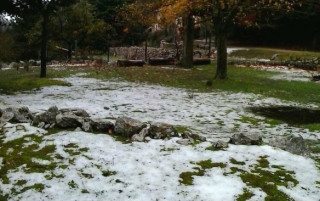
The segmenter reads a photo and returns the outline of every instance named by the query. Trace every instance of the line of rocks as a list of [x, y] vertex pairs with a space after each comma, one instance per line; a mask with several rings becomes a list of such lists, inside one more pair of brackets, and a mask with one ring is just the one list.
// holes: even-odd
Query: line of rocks
[[206, 141], [206, 138], [198, 135], [187, 132], [180, 134], [174, 126], [168, 124], [155, 122], [146, 123], [127, 117], [121, 117], [117, 118], [115, 124], [105, 119], [96, 119], [90, 118], [90, 116], [85, 110], [76, 108], [72, 109], [58, 109], [55, 105], [46, 111], [35, 115], [30, 112], [29, 108], [25, 107], [18, 108], [10, 107], [3, 110], [0, 109], [0, 125], [7, 122], [16, 123], [29, 123], [34, 126], [44, 129], [58, 128], [63, 129], [72, 129], [81, 130], [87, 132], [99, 132], [119, 135], [132, 140], [141, 142], [145, 141], [147, 137], [154, 139], [169, 139], [173, 137], [181, 137], [193, 140], [197, 140]]
[[[196, 141], [206, 141], [205, 137], [186, 131], [182, 133], [178, 133], [177, 129], [172, 125], [155, 122], [147, 123], [127, 117], [118, 117], [114, 123], [104, 119], [93, 119], [84, 109], [58, 109], [55, 105], [42, 113], [34, 115], [29, 111], [28, 107], [24, 107], [18, 108], [10, 107], [3, 110], [0, 109], [0, 126], [7, 122], [16, 123], [29, 123], [40, 128], [49, 129], [56, 127], [62, 129], [72, 129], [81, 130], [87, 132], [99, 132], [118, 135], [134, 141], [143, 142], [149, 139], [169, 139], [175, 137], [179, 137], [177, 144], [186, 145], [192, 144]], [[266, 142], [271, 146], [296, 154], [305, 156], [309, 155], [308, 149], [303, 138], [299, 135], [291, 135], [287, 136], [278, 136]], [[228, 142], [220, 141], [212, 142], [212, 147], [217, 150], [227, 148], [229, 143], [236, 145], [263, 145], [263, 139], [261, 133], [237, 133], [232, 136]]]

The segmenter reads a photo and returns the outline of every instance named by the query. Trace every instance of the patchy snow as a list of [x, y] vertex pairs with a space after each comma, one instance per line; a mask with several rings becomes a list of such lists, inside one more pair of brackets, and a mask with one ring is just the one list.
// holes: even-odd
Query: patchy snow
[[30, 124], [29, 123], [25, 123], [17, 124], [6, 123], [3, 128], [4, 128], [3, 132], [4, 136], [3, 142], [6, 142], [21, 138], [22, 137], [28, 135], [36, 135], [40, 136], [47, 132], [48, 131], [46, 131], [42, 129], [30, 126]]
[[[152, 201], [157, 200], [175, 200], [232, 201], [243, 192], [244, 187], [255, 193], [256, 200], [261, 200], [266, 195], [260, 188], [251, 188], [244, 183], [238, 174], [223, 174], [231, 171], [230, 167], [240, 167], [229, 162], [231, 158], [246, 162], [246, 166], [240, 166], [244, 170], [250, 172], [253, 166], [261, 156], [267, 156], [271, 165], [281, 165], [285, 170], [295, 171], [295, 177], [300, 183], [295, 187], [280, 187], [281, 191], [285, 192], [297, 201], [308, 200], [318, 200], [320, 193], [320, 186], [315, 183], [320, 180], [320, 175], [312, 160], [266, 146], [236, 146], [232, 145], [225, 151], [219, 151], [215, 152], [204, 150], [210, 144], [206, 142], [194, 146], [181, 146], [176, 143], [177, 138], [166, 141], [162, 140], [152, 140], [148, 143], [140, 143], [124, 144], [117, 142], [111, 137], [107, 135], [92, 134], [83, 132], [60, 132], [60, 133], [44, 137], [43, 146], [50, 140], [56, 145], [56, 151], [53, 155], [58, 154], [65, 158], [54, 158], [55, 162], [60, 165], [69, 165], [66, 169], [57, 167], [52, 173], [57, 176], [47, 180], [46, 176], [51, 174], [50, 172], [40, 173], [25, 173], [23, 166], [7, 174], [9, 178], [9, 184], [0, 185], [0, 190], [6, 193], [10, 193], [12, 187], [21, 188], [39, 183], [44, 184], [43, 192], [38, 192], [34, 190], [29, 190], [10, 198], [10, 200], [57, 200], [144, 200]], [[179, 176], [182, 172], [191, 171], [198, 166], [192, 162], [211, 159], [213, 162], [226, 164], [226, 168], [215, 167], [206, 171], [204, 176], [194, 176], [194, 185], [188, 186], [179, 183]], [[66, 144], [77, 144], [79, 149], [85, 147], [89, 150], [78, 155], [71, 155], [66, 152]], [[21, 179], [26, 180], [26, 184], [21, 187], [14, 187], [14, 183]], [[103, 176], [103, 171], [115, 171], [113, 174]], [[174, 151], [165, 151], [170, 147]]]
[[[70, 78], [61, 79], [68, 82], [73, 86], [56, 86], [46, 87], [39, 91], [33, 91], [27, 94], [5, 95], [0, 95], [0, 107], [19, 106], [28, 106], [32, 112], [40, 112], [46, 110], [55, 104], [58, 108], [84, 108], [93, 118], [108, 118], [113, 121], [117, 117], [124, 115], [144, 121], [152, 121], [161, 122], [189, 127], [195, 132], [204, 135], [208, 138], [229, 138], [235, 131], [246, 132], [253, 130], [252, 125], [241, 122], [241, 117], [253, 115], [244, 109], [249, 106], [284, 105], [298, 105], [293, 102], [286, 102], [272, 98], [263, 98], [257, 95], [252, 94], [221, 92], [204, 93], [154, 85], [150, 85], [139, 83], [133, 83], [118, 81], [103, 81], [90, 78], [70, 77]], [[294, 128], [284, 124], [277, 127], [271, 127], [261, 121], [258, 128], [261, 132], [265, 133], [266, 137], [276, 135], [287, 133], [294, 133], [301, 134], [304, 138], [320, 139], [320, 134], [316, 132], [312, 133], [304, 129]]]
[[230, 47], [228, 48], [227, 49], [227, 54], [230, 54], [237, 51], [243, 50], [247, 50], [248, 52], [248, 49], [246, 48]]
[[[24, 146], [29, 146], [35, 143], [28, 135], [35, 134], [44, 138], [39, 145], [38, 151], [49, 145], [56, 145], [56, 150], [51, 155], [52, 161], [35, 158], [31, 159], [33, 163], [41, 165], [57, 165], [55, 170], [42, 173], [25, 173], [25, 165], [8, 172], [9, 184], [3, 184], [0, 179], [0, 192], [10, 195], [13, 187], [19, 193], [23, 188], [37, 184], [44, 184], [42, 193], [32, 189], [12, 197], [8, 200], [135, 200], [139, 201], [166, 200], [190, 200], [231, 201], [236, 199], [246, 188], [255, 194], [250, 200], [263, 200], [268, 195], [259, 188], [252, 188], [243, 182], [238, 174], [229, 174], [232, 167], [237, 167], [250, 173], [260, 156], [266, 156], [271, 165], [277, 165], [295, 173], [294, 177], [300, 182], [297, 186], [277, 187], [297, 201], [318, 201], [320, 196], [320, 185], [315, 183], [320, 180], [320, 174], [312, 160], [267, 146], [231, 146], [225, 151], [218, 151], [214, 152], [206, 150], [210, 143], [206, 142], [193, 146], [182, 146], [176, 143], [176, 138], [169, 140], [152, 140], [147, 143], [139, 143], [123, 144], [106, 135], [67, 131], [45, 136], [46, 131], [33, 127], [28, 124], [14, 124], [6, 123], [0, 138], [5, 143], [20, 138], [24, 138]], [[235, 132], [261, 132], [266, 139], [275, 135], [300, 134], [306, 139], [320, 139], [320, 133], [291, 127], [285, 124], [275, 126], [271, 126], [264, 122], [264, 118], [255, 116], [244, 109], [249, 106], [288, 105], [298, 105], [292, 102], [286, 102], [272, 98], [265, 98], [252, 94], [220, 92], [204, 93], [154, 85], [116, 81], [103, 81], [89, 78], [71, 77], [62, 80], [69, 82], [73, 86], [56, 86], [46, 87], [39, 91], [12, 95], [0, 95], [0, 107], [19, 106], [28, 106], [32, 112], [41, 112], [54, 105], [60, 108], [83, 108], [94, 118], [108, 118], [112, 120], [118, 116], [125, 115], [145, 121], [154, 121], [190, 127], [194, 132], [204, 135], [210, 140], [221, 139], [225, 140]], [[204, 176], [194, 176], [193, 185], [189, 186], [180, 183], [179, 175], [183, 172], [193, 171], [198, 165], [193, 163], [209, 159], [215, 163], [222, 163], [227, 166], [223, 168], [216, 167], [206, 170]], [[256, 126], [241, 121], [242, 116], [253, 117], [262, 120]], [[241, 166], [230, 163], [231, 158], [242, 161], [247, 164]], [[26, 180], [26, 184], [19, 186], [14, 184], [21, 179]], [[0, 157], [0, 168], [3, 161]], [[268, 171], [275, 171], [271, 167]]]

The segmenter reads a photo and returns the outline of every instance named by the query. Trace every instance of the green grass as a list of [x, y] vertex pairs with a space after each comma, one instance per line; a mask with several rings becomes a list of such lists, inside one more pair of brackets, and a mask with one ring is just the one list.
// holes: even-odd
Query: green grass
[[40, 73], [39, 68], [31, 68], [29, 72], [22, 70], [18, 71], [13, 69], [11, 70], [0, 71], [0, 94], [11, 94], [15, 92], [22, 91], [28, 91], [36, 89], [40, 89], [42, 87], [54, 85], [69, 86], [69, 83], [58, 80], [54, 80], [51, 78], [58, 78], [70, 76], [73, 72], [69, 70], [64, 69], [59, 71], [48, 68], [47, 76], [49, 77], [45, 78], [39, 78]]
[[248, 50], [243, 50], [235, 51], [230, 54], [231, 57], [240, 57], [248, 59], [259, 58], [265, 59], [269, 59], [275, 54], [279, 54], [279, 57], [275, 60], [280, 60], [299, 59], [311, 59], [316, 57], [320, 57], [320, 52], [303, 51], [285, 50], [281, 49], [263, 48], [248, 48]]
[[[253, 166], [253, 169], [249, 172], [243, 170], [236, 167], [231, 167], [231, 174], [237, 173], [240, 177], [244, 183], [253, 188], [259, 188], [267, 194], [265, 201], [275, 201], [273, 200], [281, 201], [285, 201], [294, 200], [286, 194], [279, 190], [278, 190], [277, 186], [281, 186], [288, 187], [289, 185], [296, 186], [299, 182], [294, 178], [295, 174], [294, 172], [285, 170], [280, 166], [276, 166], [272, 165], [271, 167], [277, 170], [273, 171], [266, 170], [271, 166], [268, 160], [267, 161], [268, 156], [262, 156], [257, 160], [257, 164]], [[249, 199], [254, 195], [248, 190], [244, 190], [244, 193], [238, 196], [237, 200], [240, 201]], [[235, 164], [237, 163], [232, 163]]]
[[194, 163], [200, 167], [196, 167], [192, 169], [196, 170], [191, 172], [190, 171], [186, 172], [182, 172], [179, 176], [180, 178], [179, 182], [182, 184], [187, 185], [193, 185], [193, 180], [194, 176], [204, 176], [205, 172], [207, 169], [218, 168], [225, 168], [226, 166], [226, 164], [222, 163], [213, 163], [210, 159], [208, 160], [200, 161], [196, 163]]
[[[215, 65], [209, 65], [187, 70], [179, 68], [171, 69], [165, 69], [158, 67], [152, 67], [148, 66], [142, 67], [120, 68], [106, 68], [100, 71], [90, 71], [87, 76], [102, 79], [111, 79], [116, 78], [132, 82], [142, 82], [187, 89], [191, 91], [210, 92], [210, 91], [219, 90], [234, 92], [241, 92], [259, 94], [268, 97], [272, 97], [304, 103], [312, 103], [320, 105], [320, 97], [319, 84], [311, 82], [304, 82], [273, 80], [270, 77], [278, 73], [258, 70], [250, 68], [240, 68], [232, 66], [228, 66], [228, 73], [229, 79], [225, 80], [213, 80], [215, 69]], [[212, 86], [207, 86], [206, 83], [209, 79], [213, 82]]]

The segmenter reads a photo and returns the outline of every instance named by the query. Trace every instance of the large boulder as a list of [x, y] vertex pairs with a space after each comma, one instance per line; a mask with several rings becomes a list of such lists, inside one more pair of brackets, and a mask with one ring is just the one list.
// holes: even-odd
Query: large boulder
[[114, 130], [115, 134], [130, 138], [135, 134], [140, 133], [141, 130], [147, 126], [146, 124], [140, 121], [127, 117], [120, 117], [116, 119], [115, 127]]
[[39, 114], [35, 116], [33, 123], [35, 124], [39, 124], [39, 123], [43, 122], [47, 124], [52, 124], [56, 122], [56, 116], [60, 113], [57, 107], [55, 106], [50, 107], [46, 112], [44, 112]]
[[83, 122], [84, 122], [83, 118], [80, 117], [71, 112], [64, 112], [66, 113], [61, 113], [56, 116], [56, 123], [58, 127], [63, 128], [73, 128], [82, 127]]
[[212, 142], [212, 147], [217, 150], [221, 149], [225, 149], [228, 148], [229, 145], [228, 142], [223, 141], [219, 140], [218, 141]]
[[20, 123], [28, 123], [32, 121], [34, 117], [33, 116], [28, 107], [23, 107], [19, 108], [9, 107], [2, 111], [2, 116], [1, 114], [0, 122], [5, 123], [5, 122]]
[[283, 136], [277, 137], [269, 141], [269, 145], [275, 147], [276, 147], [294, 154], [305, 156], [309, 156], [309, 152], [305, 142], [302, 136], [300, 135], [289, 135], [287, 136]]
[[178, 137], [179, 136], [177, 131], [175, 127], [171, 125], [163, 123], [152, 123], [150, 127], [150, 137], [154, 139], [162, 139], [174, 137]]
[[239, 134], [235, 134], [230, 138], [230, 142], [231, 144], [240, 145], [261, 145], [262, 143], [262, 136], [258, 133], [237, 133]]
[[91, 119], [91, 122], [90, 122], [93, 129], [95, 131], [106, 133], [112, 133], [114, 131], [114, 127], [115, 127], [113, 123], [107, 120], [99, 119]]

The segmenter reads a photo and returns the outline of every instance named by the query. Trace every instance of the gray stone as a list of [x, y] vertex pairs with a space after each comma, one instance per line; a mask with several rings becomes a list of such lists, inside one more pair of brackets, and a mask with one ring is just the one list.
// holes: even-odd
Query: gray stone
[[288, 136], [283, 136], [277, 137], [269, 141], [269, 145], [275, 147], [276, 147], [294, 154], [305, 156], [309, 156], [309, 152], [305, 142], [302, 136], [300, 135], [290, 135]]
[[152, 123], [150, 127], [150, 137], [154, 139], [162, 139], [174, 137], [178, 137], [179, 136], [177, 131], [175, 127], [171, 125], [163, 123]]
[[229, 145], [228, 142], [223, 141], [219, 140], [215, 142], [212, 142], [212, 146], [217, 149], [221, 149], [228, 148]]
[[86, 132], [92, 132], [93, 130], [90, 122], [88, 121], [84, 121], [82, 124], [82, 130]]
[[61, 114], [61, 113], [56, 116], [56, 123], [58, 127], [63, 128], [73, 128], [82, 127], [83, 119], [74, 114], [75, 113], [69, 112], [68, 112]]
[[51, 125], [50, 124], [46, 124], [44, 127], [44, 129], [46, 129], [50, 128]]
[[44, 128], [45, 124], [45, 122], [41, 122], [36, 126], [39, 128]]
[[53, 107], [50, 107], [47, 111], [37, 115], [36, 116], [34, 119], [34, 123], [36, 124], [40, 122], [45, 122], [47, 124], [52, 124], [56, 122], [56, 117], [59, 113], [59, 111], [57, 107], [55, 106], [51, 106]]
[[181, 134], [182, 138], [186, 139], [190, 139], [202, 141], [202, 142], [206, 141], [206, 138], [197, 134], [193, 134], [193, 133], [186, 131], [185, 132]]
[[134, 141], [142, 142], [146, 139], [144, 138], [149, 135], [149, 128], [143, 128], [140, 132], [139, 134], [136, 134], [132, 136], [131, 140]]
[[29, 107], [23, 107], [19, 108], [9, 107], [11, 108], [6, 108], [3, 112], [3, 113], [0, 119], [0, 122], [5, 123], [3, 122], [21, 123], [30, 123], [33, 119], [34, 118], [32, 114], [30, 112], [28, 108]]
[[191, 139], [180, 139], [176, 141], [178, 144], [183, 145], [189, 145], [194, 143], [195, 142]]
[[90, 116], [85, 110], [77, 108], [70, 108], [72, 109], [66, 108], [68, 109], [60, 109], [60, 112], [65, 113], [69, 113], [71, 112], [77, 116], [82, 117], [90, 117]]
[[77, 127], [74, 131], [78, 132], [83, 130], [79, 127]]
[[113, 132], [114, 128], [114, 124], [111, 122], [106, 120], [100, 119], [91, 119], [91, 125], [94, 131], [103, 132], [103, 133], [107, 133], [111, 134]]
[[130, 138], [135, 134], [140, 133], [141, 130], [147, 126], [146, 124], [140, 121], [127, 117], [120, 117], [116, 119], [115, 127], [114, 130], [115, 134]]
[[230, 138], [230, 142], [231, 144], [240, 145], [261, 145], [262, 143], [262, 136], [258, 133], [238, 133], [240, 134], [235, 134]]

